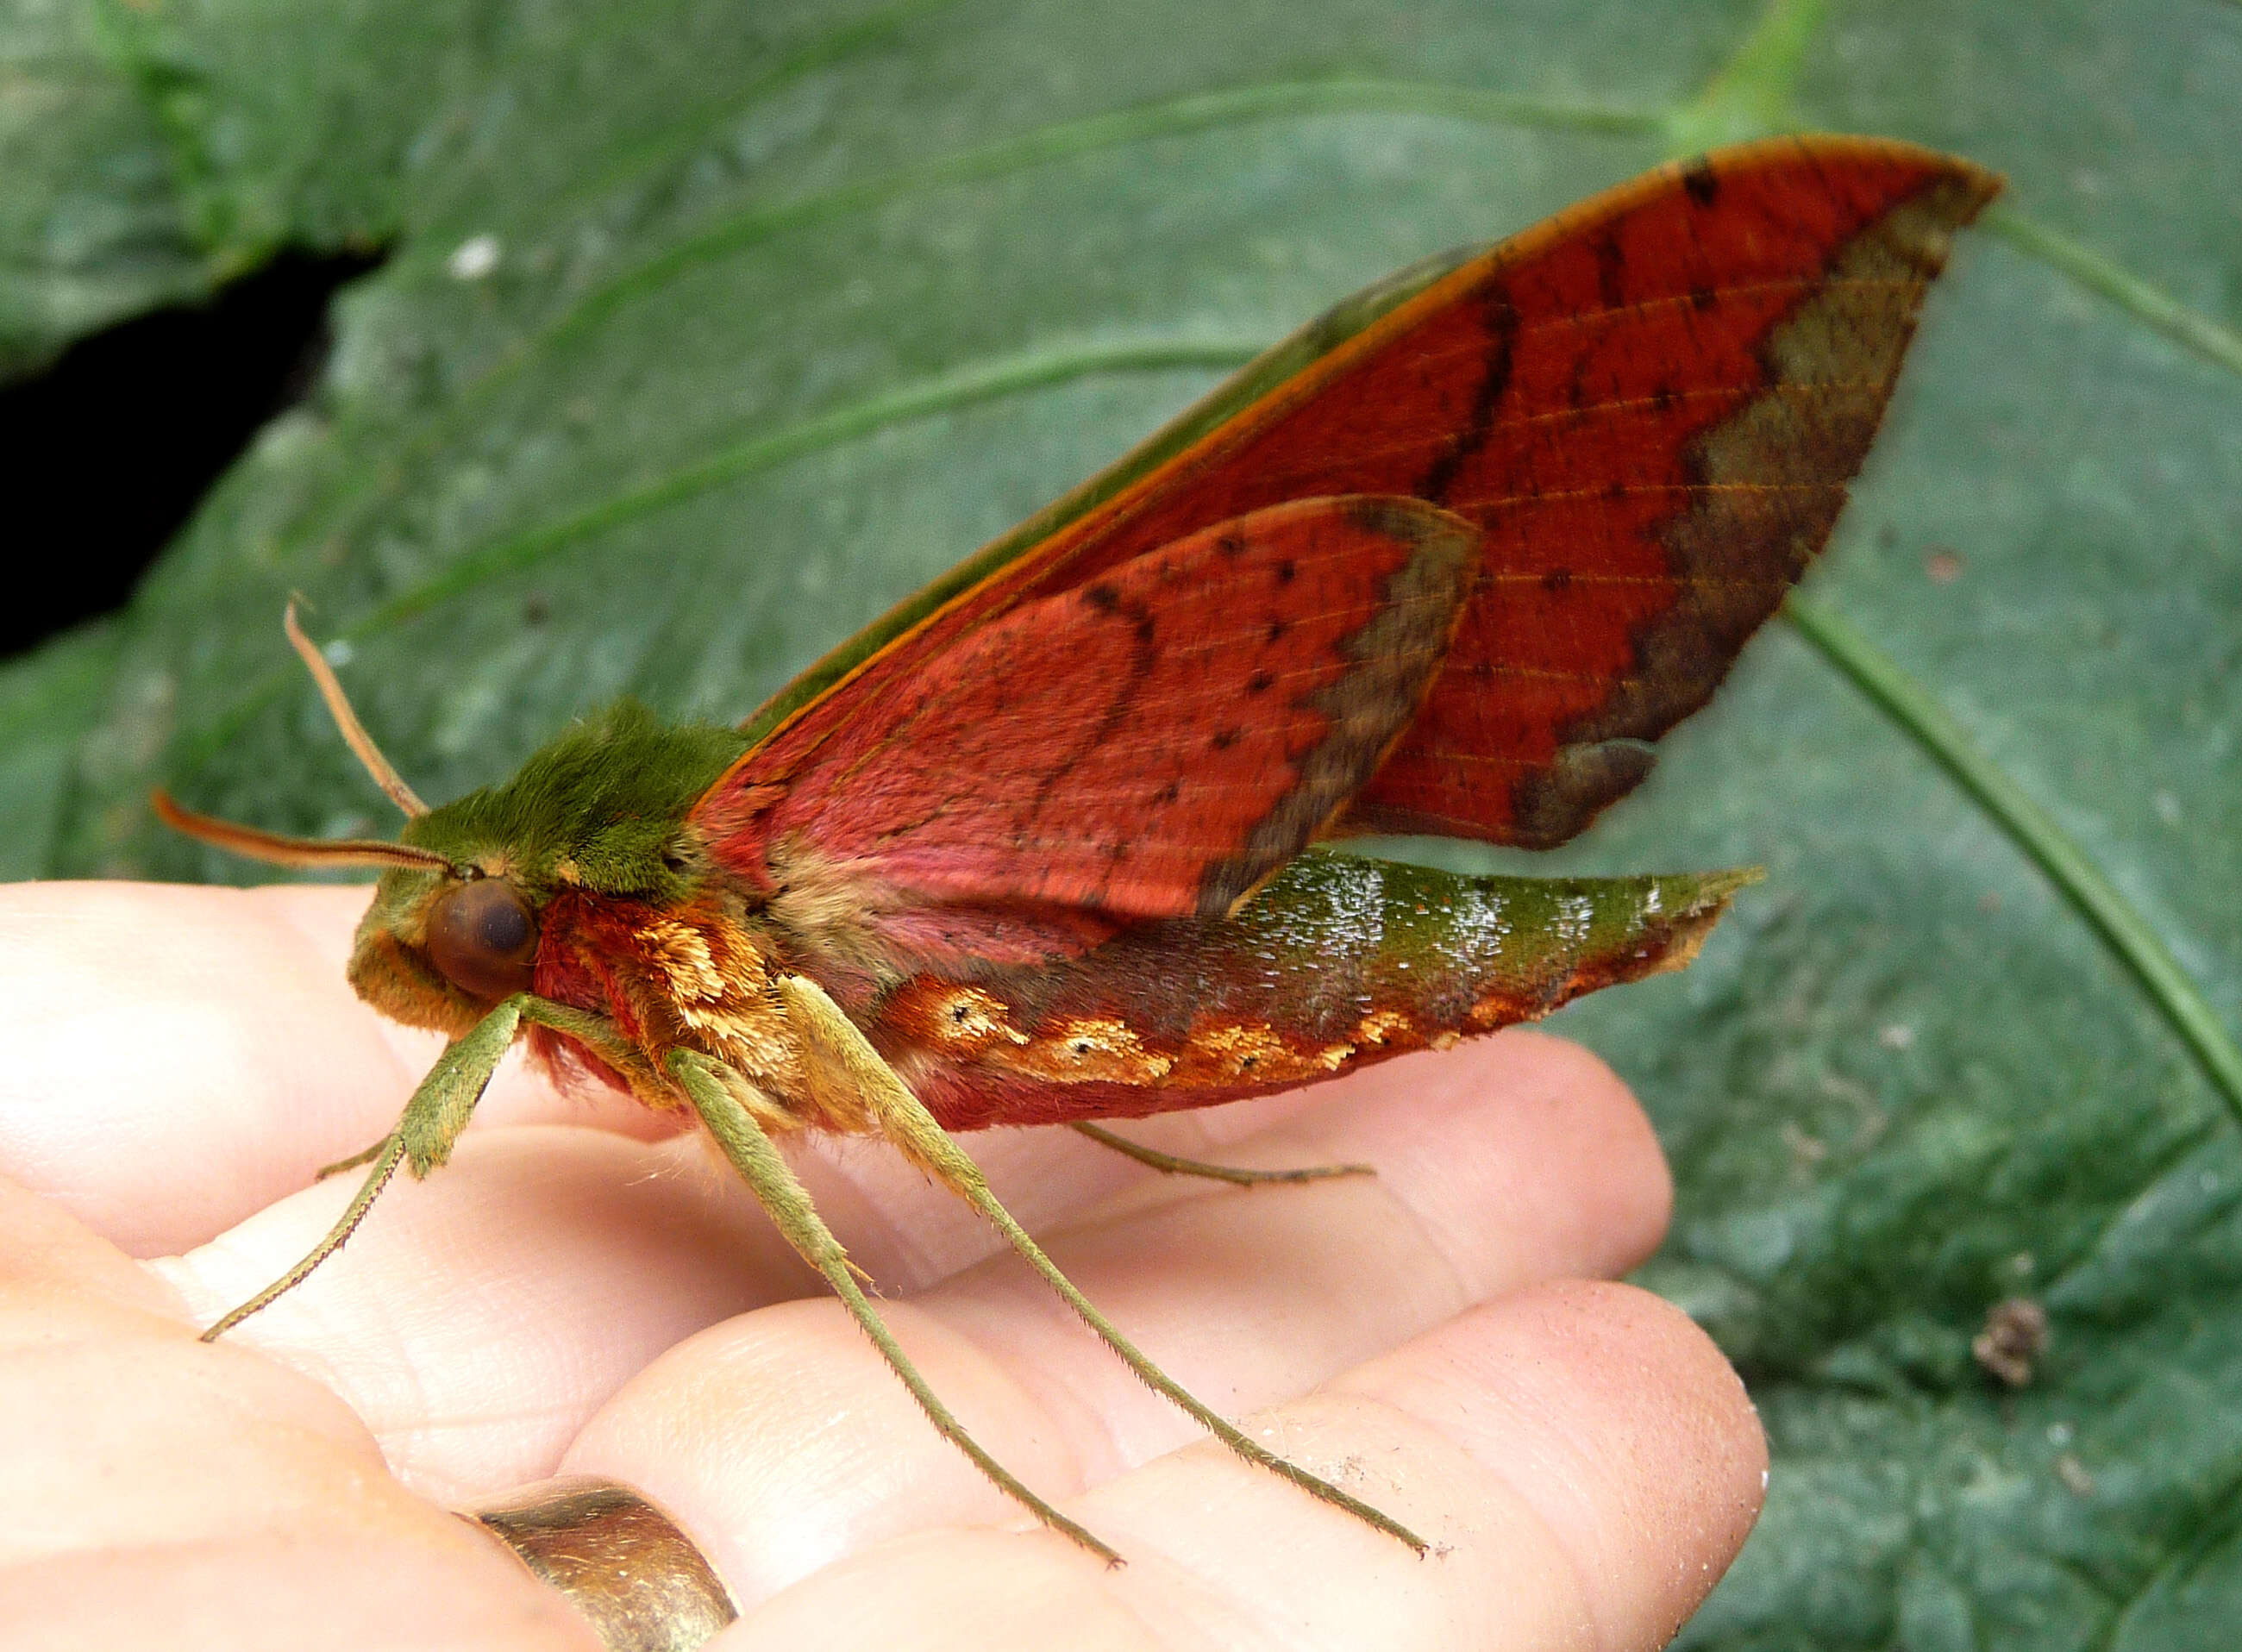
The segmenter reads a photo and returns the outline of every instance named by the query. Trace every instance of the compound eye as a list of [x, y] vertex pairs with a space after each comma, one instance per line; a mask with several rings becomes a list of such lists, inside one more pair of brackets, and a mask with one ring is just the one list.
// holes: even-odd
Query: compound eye
[[494, 1000], [532, 989], [538, 936], [535, 917], [521, 895], [504, 879], [492, 877], [462, 883], [439, 897], [429, 913], [426, 947], [431, 960], [451, 982], [476, 998]]

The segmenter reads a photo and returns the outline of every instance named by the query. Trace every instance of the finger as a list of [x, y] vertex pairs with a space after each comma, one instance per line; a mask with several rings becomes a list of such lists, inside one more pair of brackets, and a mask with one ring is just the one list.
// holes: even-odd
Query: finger
[[240, 1348], [200, 1346], [180, 1324], [168, 1291], [56, 1205], [0, 1181], [0, 1487], [14, 1517], [0, 1528], [0, 1643], [12, 1648], [148, 1645], [239, 1648], [386, 1645], [586, 1646], [581, 1625], [479, 1534], [406, 1492], [386, 1474], [361, 1424], [325, 1388]]
[[457, 1525], [463, 1538], [491, 1550], [487, 1559], [431, 1548], [425, 1529], [400, 1536], [321, 1521], [293, 1532], [260, 1531], [230, 1538], [77, 1551], [0, 1574], [0, 1640], [14, 1652], [80, 1652], [88, 1648], [161, 1647], [166, 1652], [392, 1652], [399, 1648], [474, 1649], [474, 1652], [601, 1652], [592, 1626], [524, 1567], [454, 1519], [430, 1507], [427, 1520]]
[[1733, 1372], [1686, 1317], [1648, 1294], [1614, 1285], [1541, 1286], [1467, 1315], [1312, 1395], [1256, 1418], [1254, 1432], [1400, 1516], [1437, 1543], [1424, 1559], [1208, 1444], [1185, 1448], [1071, 1501], [1067, 1511], [1120, 1548], [1129, 1564], [1111, 1570], [1048, 1534], [997, 1530], [936, 1532], [856, 1554], [763, 1604], [712, 1645], [731, 1652], [803, 1644], [812, 1630], [825, 1647], [1053, 1645], [1177, 1650], [1276, 1637], [1305, 1649], [1593, 1648], [1604, 1652], [1662, 1646], [1735, 1555], [1759, 1508], [1766, 1456], [1755, 1415]]
[[[400, 1176], [377, 1201], [357, 1233], [299, 1286], [230, 1333], [226, 1340], [260, 1350], [322, 1380], [366, 1420], [393, 1470], [439, 1501], [470, 1501], [549, 1474], [588, 1417], [648, 1360], [695, 1331], [759, 1306], [816, 1288], [816, 1282], [696, 1138], [649, 1144], [579, 1127], [519, 1125], [471, 1135], [427, 1181]], [[190, 1254], [150, 1265], [184, 1298], [192, 1323], [205, 1326], [279, 1276], [326, 1233], [357, 1186], [354, 1175], [299, 1192]]]
[[[1048, 1239], [1054, 1258], [1138, 1346], [1201, 1399], [1232, 1414], [1289, 1397], [1485, 1299], [1543, 1278], [1632, 1263], [1655, 1241], [1669, 1187], [1653, 1138], [1624, 1088], [1592, 1057], [1555, 1039], [1506, 1038], [1388, 1070], [1384, 1097], [1335, 1083], [1279, 1122], [1285, 1144], [1242, 1143], [1251, 1153], [1329, 1150], [1379, 1163], [1379, 1177], [1243, 1190], [1199, 1184], [1139, 1185]], [[923, 1526], [1007, 1518], [1001, 1497], [931, 1430], [836, 1304], [810, 1300], [715, 1327], [660, 1360], [593, 1420], [564, 1466], [635, 1482], [718, 1538], [720, 1568], [742, 1599], [759, 1599], [855, 1548]], [[1196, 1425], [1146, 1390], [1024, 1270], [1005, 1259], [885, 1309], [907, 1353], [984, 1447], [1046, 1496], [1098, 1483], [1195, 1437]]]
[[[441, 1040], [393, 1026], [357, 1000], [344, 978], [351, 932], [367, 900], [365, 889], [299, 886], [250, 890], [106, 883], [0, 885], [0, 992], [11, 1058], [0, 1071], [0, 1166], [134, 1254], [156, 1255], [200, 1242], [309, 1179], [319, 1166], [364, 1147], [390, 1129]], [[620, 1099], [563, 1098], [516, 1061], [503, 1071], [483, 1109], [491, 1119], [565, 1117], [641, 1128], [651, 1116]]]

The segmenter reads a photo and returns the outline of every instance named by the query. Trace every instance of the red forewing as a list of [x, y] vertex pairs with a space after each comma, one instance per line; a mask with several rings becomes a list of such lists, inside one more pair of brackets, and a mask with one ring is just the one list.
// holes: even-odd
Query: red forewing
[[[871, 701], [920, 682], [970, 634], [1217, 523], [1312, 494], [1406, 495], [1440, 504], [1482, 529], [1482, 562], [1446, 661], [1415, 721], [1335, 824], [1339, 828], [1431, 830], [1541, 846], [1567, 838], [1648, 770], [1647, 742], [1706, 702], [1742, 645], [1824, 541], [1882, 415], [1927, 285], [1942, 267], [1951, 237], [1998, 189], [1998, 179], [1965, 162], [1901, 143], [1803, 137], [1749, 144], [1657, 172], [1578, 206], [1454, 269], [922, 620], [890, 621], [885, 643], [773, 736], [797, 755], [836, 736]], [[771, 767], [752, 753], [703, 805], [735, 816], [741, 789]], [[1080, 865], [1048, 887], [1096, 891], [1107, 885]]]
[[1943, 266], [1953, 229], [1982, 207], [1996, 181], [1959, 163], [1893, 146], [1858, 144], [1753, 152], [1753, 165], [1703, 165], [1579, 230], [1555, 225], [1450, 324], [1458, 359], [1480, 361], [1479, 401], [1495, 405], [1440, 446], [1424, 490], [1485, 527], [1486, 578], [1427, 709], [1354, 809], [1357, 826], [1461, 833], [1542, 846], [1567, 839], [1648, 771], [1647, 742], [1707, 702], [1741, 648], [1825, 542], [1881, 419], [1927, 285]]
[[1416, 499], [1353, 498], [1296, 500], [1176, 537], [1077, 584], [996, 614], [903, 670], [859, 682], [750, 752], [697, 809], [718, 858], [740, 875], [774, 890], [838, 874], [860, 886], [961, 902], [1044, 903], [1140, 918], [1221, 914], [1306, 845], [1363, 786], [1423, 704], [1479, 566], [1477, 529]]

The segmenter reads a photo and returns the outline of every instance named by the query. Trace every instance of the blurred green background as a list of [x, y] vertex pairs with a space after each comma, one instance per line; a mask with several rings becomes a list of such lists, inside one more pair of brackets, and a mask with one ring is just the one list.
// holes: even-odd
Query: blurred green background
[[[0, 869], [13, 876], [259, 876], [152, 829], [142, 799], [159, 777], [198, 806], [279, 829], [354, 835], [395, 823], [341, 747], [278, 634], [285, 594], [302, 589], [366, 719], [413, 785], [437, 799], [502, 776], [568, 715], [628, 690], [670, 712], [739, 717], [818, 651], [1118, 453], [1251, 353], [1353, 288], [1425, 253], [1506, 233], [1673, 153], [1787, 127], [1887, 132], [1956, 150], [2010, 174], [2013, 190], [1934, 298], [1890, 420], [1809, 598], [1856, 665], [1783, 625], [1753, 645], [1719, 704], [1670, 737], [1651, 782], [1545, 869], [1621, 872], [1761, 862], [1770, 870], [1689, 973], [1595, 999], [1561, 1017], [1644, 1095], [1681, 1177], [1674, 1237], [1643, 1276], [1703, 1320], [1750, 1379], [1776, 1452], [1766, 1519], [1683, 1642], [1702, 1647], [2138, 1649], [2231, 1644], [2242, 1588], [2242, 8], [2227, 0], [1884, 2], [1076, 0], [10, 0], [0, 30], [0, 368], [22, 375], [106, 324], [220, 290], [287, 252], [387, 253], [337, 302], [334, 351], [310, 398], [269, 424], [207, 498], [129, 608], [0, 668]], [[2051, 1331], [2029, 1384], [2010, 1389], [1971, 1355], [1990, 1311], [2012, 1296], [2042, 1304]], [[71, 552], [17, 540], [18, 563]]]

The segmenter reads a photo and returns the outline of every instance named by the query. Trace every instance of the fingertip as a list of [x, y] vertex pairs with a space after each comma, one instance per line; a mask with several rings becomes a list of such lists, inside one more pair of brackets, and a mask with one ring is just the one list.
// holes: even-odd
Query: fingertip
[[1403, 1057], [1353, 1079], [1334, 1083], [1314, 1118], [1359, 1121], [1338, 1145], [1375, 1159], [1380, 1176], [1440, 1241], [1470, 1299], [1483, 1299], [1534, 1278], [1622, 1275], [1656, 1251], [1671, 1217], [1672, 1177], [1655, 1132], [1629, 1088], [1598, 1056], [1570, 1040], [1529, 1030], [1514, 1029], [1449, 1050]]
[[1061, 1505], [1126, 1556], [1126, 1569], [1110, 1571], [1033, 1530], [923, 1530], [847, 1551], [755, 1606], [734, 1633], [740, 1646], [789, 1644], [809, 1625], [823, 1625], [833, 1645], [1045, 1644], [1054, 1623], [1080, 1625], [1087, 1645], [1225, 1645], [1275, 1633], [1305, 1646], [1593, 1645], [1614, 1652], [1664, 1646], [1738, 1551], [1759, 1508], [1765, 1454], [1755, 1414], [1733, 1373], [1695, 1325], [1659, 1299], [1624, 1285], [1569, 1283], [1536, 1286], [1468, 1314], [1315, 1393], [1245, 1420], [1246, 1434], [1363, 1498], [1431, 1541], [1420, 1555], [1205, 1440], [1103, 1483]]
[[128, 1251], [144, 1256], [180, 1249], [218, 1232], [321, 1162], [322, 1133], [402, 1077], [353, 1011], [335, 962], [274, 903], [246, 891], [150, 884], [66, 883], [16, 885], [0, 891], [0, 994], [6, 1004], [12, 1059], [0, 1080], [0, 1165]]
[[368, 883], [345, 884], [272, 884], [241, 890], [238, 898], [272, 923], [294, 930], [300, 938], [309, 957], [333, 967], [339, 982], [340, 967], [350, 957], [357, 925], [365, 915], [373, 888]]
[[1333, 1386], [1334, 1391], [1366, 1392], [1429, 1423], [1519, 1495], [1569, 1559], [1601, 1646], [1663, 1646], [1727, 1569], [1754, 1526], [1764, 1497], [1768, 1454], [1757, 1413], [1736, 1373], [1702, 1328], [1664, 1299], [1628, 1284], [1563, 1280], [1534, 1287], [1475, 1311]]
[[1648, 1115], [1628, 1085], [1600, 1056], [1578, 1042], [1522, 1026], [1507, 1031], [1492, 1042], [1508, 1063], [1521, 1104], [1546, 1108], [1552, 1120], [1542, 1138], [1546, 1174], [1575, 1192], [1573, 1225], [1554, 1240], [1581, 1264], [1576, 1272], [1614, 1278], [1636, 1267], [1659, 1248], [1672, 1219], [1674, 1185], [1670, 1166]]

